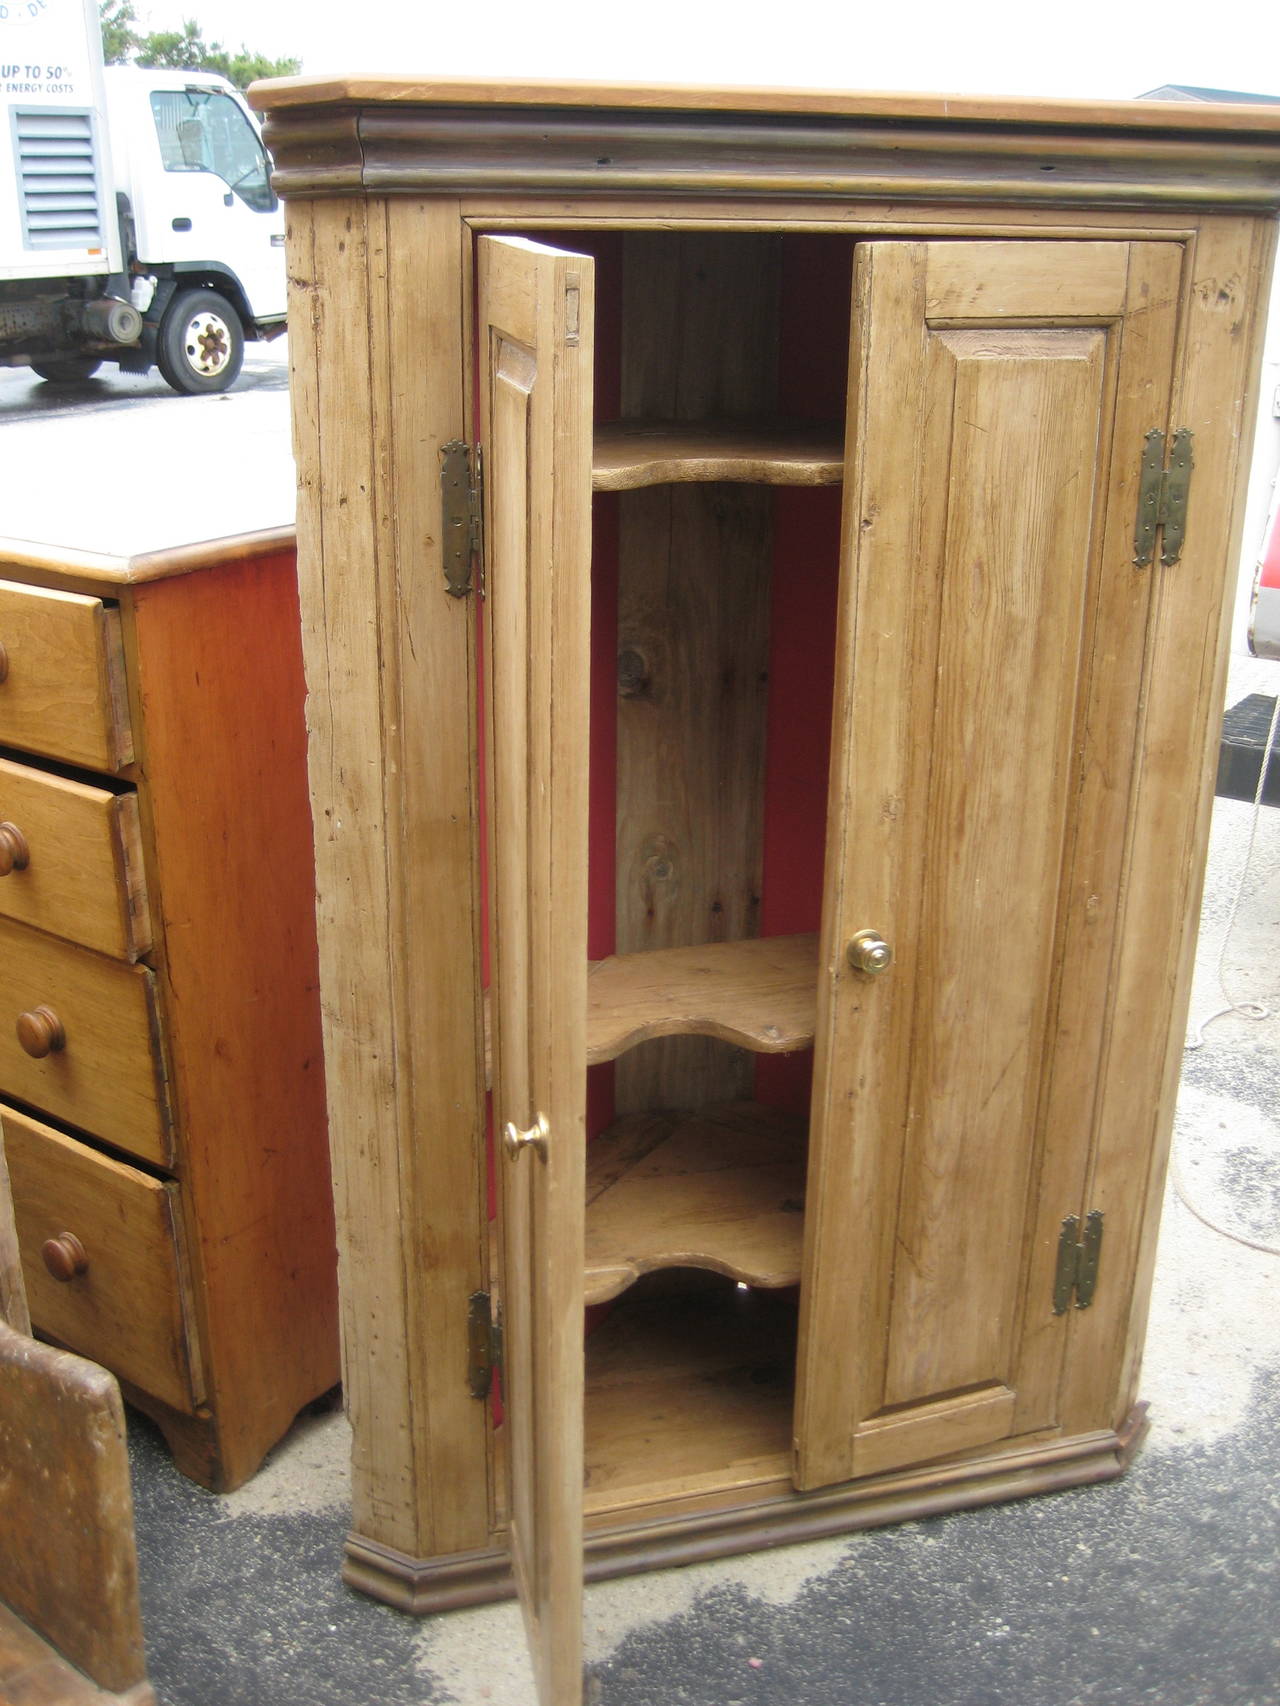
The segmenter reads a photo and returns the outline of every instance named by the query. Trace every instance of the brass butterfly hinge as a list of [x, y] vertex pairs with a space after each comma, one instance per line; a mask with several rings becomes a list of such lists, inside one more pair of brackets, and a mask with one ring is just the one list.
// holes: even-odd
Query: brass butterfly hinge
[[[446, 591], [453, 597], [464, 597], [477, 588], [484, 597], [483, 560], [483, 504], [480, 448], [455, 439], [441, 448], [442, 546]], [[473, 564], [479, 570], [473, 586]]]
[[1168, 466], [1165, 466], [1165, 434], [1154, 428], [1146, 434], [1139, 488], [1138, 509], [1134, 540], [1134, 564], [1144, 568], [1153, 562], [1157, 530], [1162, 532], [1161, 562], [1166, 565], [1176, 563], [1180, 557], [1185, 531], [1190, 478], [1193, 467], [1192, 432], [1186, 428], [1175, 431], [1170, 442]]
[[1085, 1217], [1083, 1238], [1080, 1234], [1081, 1223], [1078, 1216], [1072, 1215], [1064, 1218], [1060, 1234], [1054, 1284], [1053, 1309], [1055, 1314], [1065, 1314], [1074, 1296], [1077, 1309], [1087, 1308], [1092, 1302], [1096, 1288], [1103, 1229], [1103, 1214], [1099, 1211], [1092, 1211]]
[[502, 1371], [502, 1331], [501, 1310], [494, 1311], [489, 1292], [477, 1291], [468, 1298], [468, 1387], [473, 1398], [486, 1399], [490, 1392], [495, 1371]]

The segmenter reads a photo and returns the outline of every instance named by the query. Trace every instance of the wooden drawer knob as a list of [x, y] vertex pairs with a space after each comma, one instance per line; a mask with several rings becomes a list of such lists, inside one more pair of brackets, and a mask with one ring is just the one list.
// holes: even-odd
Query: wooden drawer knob
[[66, 1047], [66, 1034], [62, 1022], [49, 1006], [41, 1005], [19, 1015], [16, 1024], [17, 1037], [22, 1048], [29, 1056], [39, 1059]]
[[8, 875], [13, 871], [25, 869], [29, 862], [29, 847], [21, 830], [11, 821], [0, 822], [0, 877]]
[[57, 1236], [46, 1241], [41, 1248], [41, 1256], [47, 1270], [53, 1279], [62, 1283], [67, 1283], [87, 1271], [89, 1265], [87, 1252], [79, 1239], [72, 1233], [64, 1231]]

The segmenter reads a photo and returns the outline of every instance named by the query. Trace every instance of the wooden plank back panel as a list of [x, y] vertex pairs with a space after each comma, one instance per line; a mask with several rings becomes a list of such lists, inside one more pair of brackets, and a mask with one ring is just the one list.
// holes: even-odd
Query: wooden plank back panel
[[[759, 927], [771, 520], [769, 492], [744, 486], [651, 487], [620, 498], [616, 952], [623, 953], [753, 937]], [[776, 239], [705, 233], [634, 233], [624, 240], [622, 407], [624, 418], [686, 420], [767, 418], [775, 407], [779, 262]], [[617, 1111], [691, 1106], [748, 1095], [753, 1071], [749, 1057], [711, 1038], [678, 1038], [644, 1045], [617, 1063]]]

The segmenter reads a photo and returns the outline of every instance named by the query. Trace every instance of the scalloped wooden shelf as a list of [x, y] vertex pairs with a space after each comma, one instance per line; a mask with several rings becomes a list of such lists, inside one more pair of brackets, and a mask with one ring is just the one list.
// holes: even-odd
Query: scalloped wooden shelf
[[614, 956], [591, 965], [588, 978], [587, 1059], [592, 1064], [613, 1059], [634, 1045], [658, 1037], [681, 1034], [709, 1036], [763, 1053], [791, 1052], [812, 1045], [815, 1025], [817, 966], [816, 935], [765, 938]]
[[758, 428], [739, 422], [624, 421], [597, 426], [593, 452], [592, 486], [596, 491], [619, 491], [666, 483], [726, 482], [805, 486], [840, 485], [843, 475], [843, 445], [838, 424], [777, 424]]
[[[613, 956], [588, 966], [587, 1064], [610, 1061], [639, 1043], [668, 1035], [698, 1035], [714, 1037], [759, 1053], [793, 1052], [813, 1045], [816, 1016], [817, 937], [810, 935], [772, 937]], [[485, 1085], [491, 1088], [491, 1015], [488, 991], [484, 1000]]]
[[802, 1245], [807, 1133], [803, 1121], [751, 1103], [733, 1103], [686, 1114], [626, 1115], [588, 1146], [585, 1302], [600, 1303], [619, 1295], [644, 1274], [664, 1267], [704, 1268], [755, 1287], [774, 1289], [799, 1283]]

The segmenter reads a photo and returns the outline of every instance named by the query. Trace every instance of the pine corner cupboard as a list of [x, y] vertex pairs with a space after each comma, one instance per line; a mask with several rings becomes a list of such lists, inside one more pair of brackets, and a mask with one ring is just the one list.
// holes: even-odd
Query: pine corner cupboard
[[1015, 102], [344, 78], [259, 87], [288, 211], [299, 527], [326, 1048], [356, 1500], [346, 1579], [400, 1606], [427, 1611], [520, 1590], [547, 1706], [579, 1699], [581, 1582], [588, 1579], [1106, 1478], [1122, 1469], [1142, 1424], [1136, 1388], [1197, 911], [1260, 328], [1280, 193], [1280, 111], [1240, 106]]

